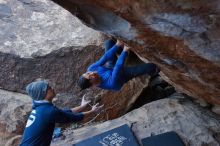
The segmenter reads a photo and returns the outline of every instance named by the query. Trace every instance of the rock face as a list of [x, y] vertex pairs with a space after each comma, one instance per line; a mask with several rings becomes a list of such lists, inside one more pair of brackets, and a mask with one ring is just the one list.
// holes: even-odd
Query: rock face
[[146, 87], [147, 87], [148, 83], [148, 77], [146, 76], [141, 77], [143, 78], [136, 78], [130, 81], [124, 85], [122, 89], [118, 92], [106, 91], [102, 91], [99, 95], [95, 96], [95, 100], [99, 100], [100, 99], [101, 104], [104, 104], [104, 110], [100, 115], [98, 118], [100, 120], [110, 120], [123, 115], [130, 109]]
[[0, 53], [0, 63], [1, 61], [0, 68], [1, 66], [0, 75], [1, 79], [0, 80], [0, 88], [13, 91], [24, 93], [25, 88], [27, 84], [33, 81], [38, 78], [48, 79], [51, 85], [56, 89], [58, 93], [70, 92], [76, 90], [77, 90], [76, 82], [79, 76], [85, 71], [88, 65], [98, 59], [103, 52], [103, 50], [96, 46], [88, 46], [86, 47], [69, 47], [56, 50], [46, 55], [41, 57], [27, 58], [21, 58], [18, 56], [12, 54]]
[[140, 140], [153, 134], [158, 135], [156, 134], [164, 133], [170, 131], [175, 131], [182, 139], [186, 146], [216, 146], [220, 145], [220, 120], [218, 116], [214, 114], [208, 109], [203, 108], [195, 104], [183, 95], [179, 94], [174, 94], [169, 98], [160, 100], [147, 104], [142, 107], [127, 114], [117, 119], [112, 121], [108, 121], [98, 125], [94, 126], [84, 127], [76, 130], [70, 129], [64, 132], [66, 139], [63, 141], [57, 141], [51, 145], [56, 146], [60, 146], [64, 145], [67, 146], [78, 142], [82, 140], [93, 136], [124, 124], [132, 125], [131, 129], [140, 143]]
[[0, 135], [0, 144], [1, 146], [5, 145], [6, 142], [13, 137], [22, 133], [27, 120], [27, 116], [31, 110], [31, 100], [27, 95], [0, 90]]
[[124, 0], [114, 1], [104, 0], [100, 1], [96, 0], [87, 0], [83, 1], [79, 0], [69, 0], [63, 1], [57, 0], [53, 0], [79, 18], [87, 25], [95, 29], [114, 36], [120, 38], [132, 47], [135, 52], [144, 60], [149, 60], [157, 64], [161, 69], [163, 73], [163, 78], [176, 87], [176, 89], [194, 97], [203, 99], [208, 103], [220, 105], [220, 79], [219, 75], [220, 71], [220, 33], [219, 29], [220, 23], [220, 8], [220, 0], [209, 0], [199, 1], [183, 0], [175, 1], [169, 0], [167, 1], [163, 0], [159, 1], [151, 0], [146, 1], [140, 0], [136, 1]]
[[89, 28], [82, 24], [77, 18], [73, 16], [67, 11], [63, 9], [59, 6], [50, 1], [44, 0], [0, 0], [0, 43], [1, 47], [0, 50], [2, 52], [14, 54], [18, 55], [22, 57], [30, 57], [33, 55], [38, 55], [42, 56], [49, 53], [53, 50], [57, 50], [65, 46], [85, 46], [95, 44], [99, 45], [102, 37], [101, 33], [100, 33]]

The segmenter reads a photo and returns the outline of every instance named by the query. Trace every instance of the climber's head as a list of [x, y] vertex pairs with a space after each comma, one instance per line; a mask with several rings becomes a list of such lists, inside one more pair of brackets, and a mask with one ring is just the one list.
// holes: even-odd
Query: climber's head
[[99, 85], [101, 82], [101, 78], [99, 76], [97, 72], [88, 72], [84, 73], [80, 78], [79, 77], [78, 84], [82, 91], [83, 90], [87, 88], [91, 88], [90, 87]]

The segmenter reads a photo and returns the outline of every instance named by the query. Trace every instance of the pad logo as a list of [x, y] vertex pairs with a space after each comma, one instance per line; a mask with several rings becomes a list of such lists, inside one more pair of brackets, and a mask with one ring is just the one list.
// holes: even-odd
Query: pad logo
[[114, 134], [110, 134], [105, 137], [100, 141], [98, 142], [101, 144], [103, 145], [101, 146], [122, 146], [125, 142], [127, 139], [126, 137], [122, 136], [121, 136], [117, 133], [112, 133]]

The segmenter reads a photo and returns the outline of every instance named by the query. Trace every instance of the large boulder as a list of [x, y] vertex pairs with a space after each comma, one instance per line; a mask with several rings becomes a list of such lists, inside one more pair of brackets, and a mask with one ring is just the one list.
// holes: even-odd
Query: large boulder
[[31, 98], [26, 95], [18, 93], [8, 92], [9, 91], [0, 90], [0, 136], [0, 144], [1, 146], [5, 145], [7, 141], [16, 137], [22, 133], [26, 123], [28, 115], [31, 110]]
[[220, 33], [219, 29], [220, 23], [220, 8], [220, 1], [216, 0], [208, 1], [209, 0], [199, 1], [184, 0], [174, 1], [170, 0], [166, 1], [159, 1], [151, 0], [145, 1], [141, 0], [135, 1], [122, 0], [118, 1], [114, 1], [104, 0], [100, 1], [96, 0], [87, 0], [83, 1], [79, 0], [67, 0], [63, 1], [57, 0], [53, 0], [79, 18], [88, 26], [105, 33], [120, 38], [132, 47], [135, 52], [144, 60], [149, 60], [157, 64], [161, 69], [164, 74], [162, 74], [163, 78], [176, 87], [176, 89], [181, 91], [196, 98], [200, 98], [211, 104], [220, 105], [220, 79], [219, 75], [220, 69]]
[[0, 0], [0, 44], [1, 46], [0, 51], [2, 52], [19, 55], [21, 57], [30, 57], [34, 55], [38, 55], [42, 56], [49, 53], [53, 50], [57, 50], [62, 47], [69, 46], [76, 46], [99, 45], [102, 39], [102, 34], [85, 26], [74, 16], [73, 16], [67, 11], [63, 9], [59, 6], [50, 1], [44, 0]]
[[[0, 28], [5, 28], [0, 30], [0, 42], [1, 46], [0, 53], [0, 89], [8, 90], [23, 93], [25, 93], [25, 86], [36, 79], [41, 78], [47, 79], [54, 88], [58, 94], [58, 99], [55, 103], [62, 107], [68, 106], [69, 107], [75, 106], [79, 104], [83, 94], [88, 93], [89, 96], [94, 102], [99, 101], [106, 104], [106, 112], [98, 118], [100, 119], [108, 119], [115, 118], [125, 113], [136, 99], [147, 84], [148, 80], [147, 78], [133, 80], [127, 84], [125, 86], [121, 92], [116, 93], [108, 91], [104, 91], [97, 89], [93, 90], [87, 90], [83, 92], [79, 92], [76, 84], [77, 80], [82, 73], [84, 73], [89, 65], [99, 59], [104, 52], [101, 48], [104, 36], [100, 33], [84, 25], [73, 15], [59, 6], [50, 1], [38, 0], [5, 0], [0, 2]], [[114, 105], [116, 100], [120, 101], [117, 109]], [[129, 96], [133, 96], [135, 98], [126, 98]], [[108, 114], [108, 112], [113, 110], [115, 111]]]
[[51, 145], [54, 146], [67, 146], [96, 135], [114, 128], [124, 124], [128, 124], [139, 142], [144, 138], [153, 135], [164, 133], [170, 131], [174, 131], [180, 136], [184, 143], [188, 146], [216, 146], [220, 144], [220, 119], [218, 115], [212, 113], [209, 109], [201, 107], [190, 100], [186, 95], [178, 94], [174, 94], [169, 98], [163, 99], [149, 103], [117, 119], [110, 121], [105, 122], [101, 124], [80, 128], [75, 130], [70, 128], [64, 132], [65, 140], [58, 140]]

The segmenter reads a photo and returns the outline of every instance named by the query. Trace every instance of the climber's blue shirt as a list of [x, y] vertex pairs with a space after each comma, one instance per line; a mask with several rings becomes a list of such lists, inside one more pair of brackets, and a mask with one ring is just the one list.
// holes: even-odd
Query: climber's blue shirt
[[76, 122], [82, 120], [84, 116], [82, 113], [73, 113], [70, 109], [64, 110], [59, 109], [53, 105], [53, 104], [46, 101], [33, 101], [33, 109], [28, 119], [26, 127], [24, 131], [24, 132], [20, 146], [49, 146], [51, 142], [52, 137], [55, 126], [55, 123], [63, 123]]
[[121, 89], [121, 88], [126, 81], [124, 76], [123, 73], [123, 66], [125, 61], [126, 55], [127, 57], [127, 52], [123, 51], [122, 52], [119, 57], [116, 63], [113, 68], [108, 68], [104, 66], [107, 61], [112, 60], [115, 54], [118, 50], [120, 47], [116, 45], [114, 45], [111, 49], [106, 52], [98, 61], [90, 66], [89, 67], [87, 71], [97, 71], [97, 72], [101, 78], [101, 83], [98, 87], [102, 88], [103, 89], [116, 90], [116, 91]]

